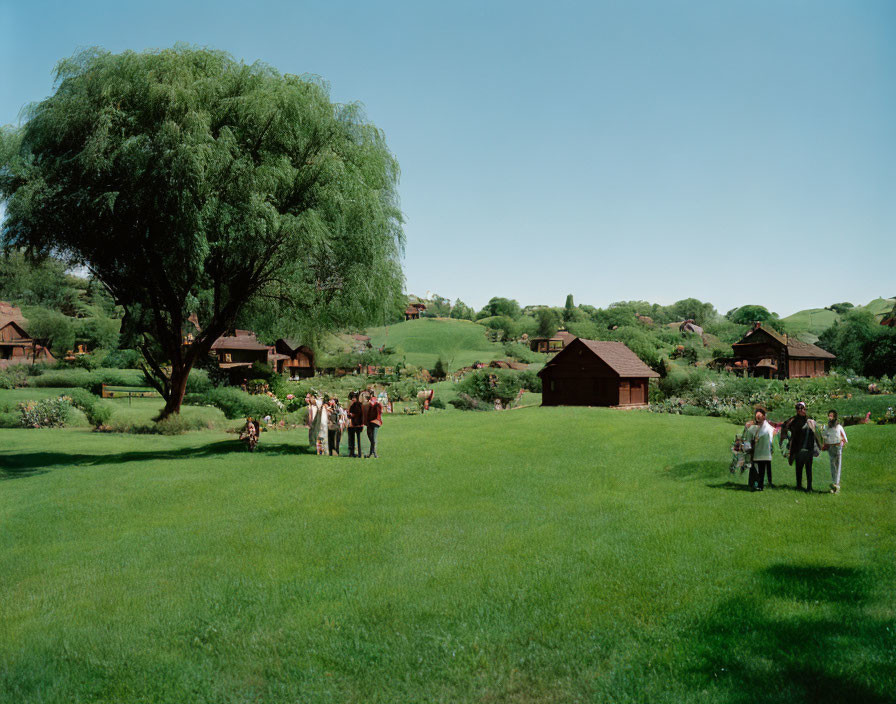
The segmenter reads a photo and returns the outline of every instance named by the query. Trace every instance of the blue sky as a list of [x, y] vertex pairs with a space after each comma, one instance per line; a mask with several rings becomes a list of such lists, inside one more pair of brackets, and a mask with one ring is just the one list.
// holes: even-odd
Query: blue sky
[[330, 82], [333, 100], [362, 102], [370, 119], [383, 130], [402, 167], [401, 195], [408, 239], [404, 267], [410, 293], [433, 292], [480, 307], [494, 294], [560, 306], [570, 292], [577, 302], [603, 306], [615, 300], [641, 299], [666, 303], [690, 296], [712, 301], [720, 311], [754, 302], [786, 315], [802, 308], [896, 295], [892, 248], [896, 210], [896, 3], [885, 1], [615, 2], [254, 2], [14, 2], [0, 0], [0, 123], [15, 123], [23, 105], [51, 94], [53, 64], [81, 47], [98, 45], [113, 51], [166, 47], [180, 41], [222, 49], [247, 62], [262, 60], [284, 72], [318, 74]]

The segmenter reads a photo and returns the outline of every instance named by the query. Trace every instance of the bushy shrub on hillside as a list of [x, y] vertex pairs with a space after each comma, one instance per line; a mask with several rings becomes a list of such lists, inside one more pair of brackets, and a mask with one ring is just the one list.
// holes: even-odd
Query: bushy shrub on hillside
[[532, 352], [528, 345], [520, 343], [511, 342], [504, 345], [504, 352], [507, 356], [520, 362], [527, 363], [539, 362], [545, 360], [545, 355], [541, 353]]
[[263, 394], [251, 395], [235, 387], [217, 387], [202, 393], [193, 393], [185, 395], [184, 403], [188, 405], [207, 405], [216, 407], [223, 411], [226, 418], [233, 419], [247, 417], [262, 418], [266, 415], [275, 415], [284, 411], [273, 398]]

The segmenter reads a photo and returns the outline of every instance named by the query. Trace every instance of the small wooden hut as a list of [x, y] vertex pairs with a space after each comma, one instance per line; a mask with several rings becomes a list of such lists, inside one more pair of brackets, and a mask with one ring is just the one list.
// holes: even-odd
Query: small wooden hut
[[557, 352], [561, 350], [577, 337], [564, 329], [561, 329], [553, 336], [549, 338], [545, 337], [537, 337], [529, 339], [530, 351], [545, 353]]
[[426, 305], [423, 303], [418, 301], [418, 302], [409, 303], [405, 311], [405, 321], [419, 319], [422, 311], [426, 309]]
[[650, 378], [658, 378], [659, 374], [648, 367], [623, 342], [597, 341], [575, 338], [551, 359], [538, 374], [542, 381], [542, 406], [565, 405], [625, 407], [645, 406], [648, 401], [648, 384]]

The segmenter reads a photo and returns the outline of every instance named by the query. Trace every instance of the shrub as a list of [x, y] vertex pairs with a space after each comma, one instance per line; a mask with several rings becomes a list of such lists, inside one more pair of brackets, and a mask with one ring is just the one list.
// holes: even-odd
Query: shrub
[[111, 418], [113, 413], [112, 406], [98, 397], [84, 389], [79, 388], [75, 388], [68, 395], [73, 405], [83, 411], [91, 425], [97, 428], [107, 425]]
[[186, 418], [179, 414], [174, 414], [154, 424], [156, 432], [162, 435], [178, 435], [189, 431], [206, 429], [210, 426], [208, 422], [200, 418]]
[[210, 380], [208, 371], [194, 368], [190, 372], [186, 385], [186, 393], [202, 393], [211, 390], [213, 387], [212, 381]]
[[14, 365], [0, 371], [0, 389], [11, 389], [26, 386], [28, 375], [26, 365]]
[[18, 404], [20, 416], [20, 426], [28, 428], [41, 428], [64, 427], [71, 416], [72, 404], [67, 396], [59, 396], [61, 397], [43, 399], [39, 401], [29, 401]]
[[22, 427], [21, 416], [19, 412], [4, 410], [0, 410], [0, 428], [9, 429]]
[[543, 354], [532, 352], [528, 346], [524, 344], [515, 342], [511, 342], [504, 345], [504, 354], [511, 358], [524, 363], [530, 363], [542, 361], [545, 358]]
[[517, 372], [506, 370], [479, 370], [467, 375], [460, 383], [457, 388], [459, 392], [483, 402], [492, 403], [499, 398], [504, 405], [511, 403], [517, 396], [520, 389], [541, 390], [540, 379], [531, 371]]
[[129, 369], [137, 369], [143, 360], [142, 356], [137, 350], [129, 349], [117, 349], [109, 352], [103, 361], [103, 366], [108, 368]]
[[444, 402], [439, 396], [434, 396], [430, 403], [430, 408], [446, 409], [446, 407]]
[[411, 401], [416, 400], [418, 393], [426, 387], [421, 381], [412, 378], [391, 384], [388, 388], [388, 393], [391, 400], [396, 401]]
[[185, 394], [184, 403], [190, 405], [208, 405], [216, 407], [223, 411], [226, 418], [233, 419], [250, 416], [260, 419], [266, 415], [275, 415], [281, 412], [281, 408], [272, 397], [265, 395], [251, 395], [235, 387], [217, 387], [200, 394]]
[[460, 410], [475, 410], [484, 411], [493, 410], [493, 405], [475, 398], [464, 392], [459, 392], [456, 398], [450, 400], [449, 403]]

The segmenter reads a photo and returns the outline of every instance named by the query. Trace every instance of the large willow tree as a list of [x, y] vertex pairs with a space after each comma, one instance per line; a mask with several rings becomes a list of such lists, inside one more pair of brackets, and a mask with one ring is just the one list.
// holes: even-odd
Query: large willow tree
[[[5, 247], [22, 247], [36, 257], [53, 254], [85, 265], [126, 311], [123, 332], [135, 335], [145, 357], [147, 376], [167, 401], [161, 418], [179, 411], [189, 370], [206, 355], [215, 339], [232, 328], [243, 311], [281, 322], [283, 329], [320, 330], [381, 320], [382, 310], [401, 294], [402, 277], [398, 254], [404, 242], [397, 196], [398, 166], [379, 129], [367, 122], [358, 106], [331, 103], [326, 86], [316, 79], [281, 74], [264, 64], [244, 65], [223, 52], [179, 47], [169, 50], [114, 55], [94, 48], [57, 65], [55, 94], [29, 108], [22, 127], [3, 129], [0, 157], [0, 197], [8, 209], [1, 236]], [[192, 345], [182, 345], [188, 317], [196, 312], [203, 328]]]

